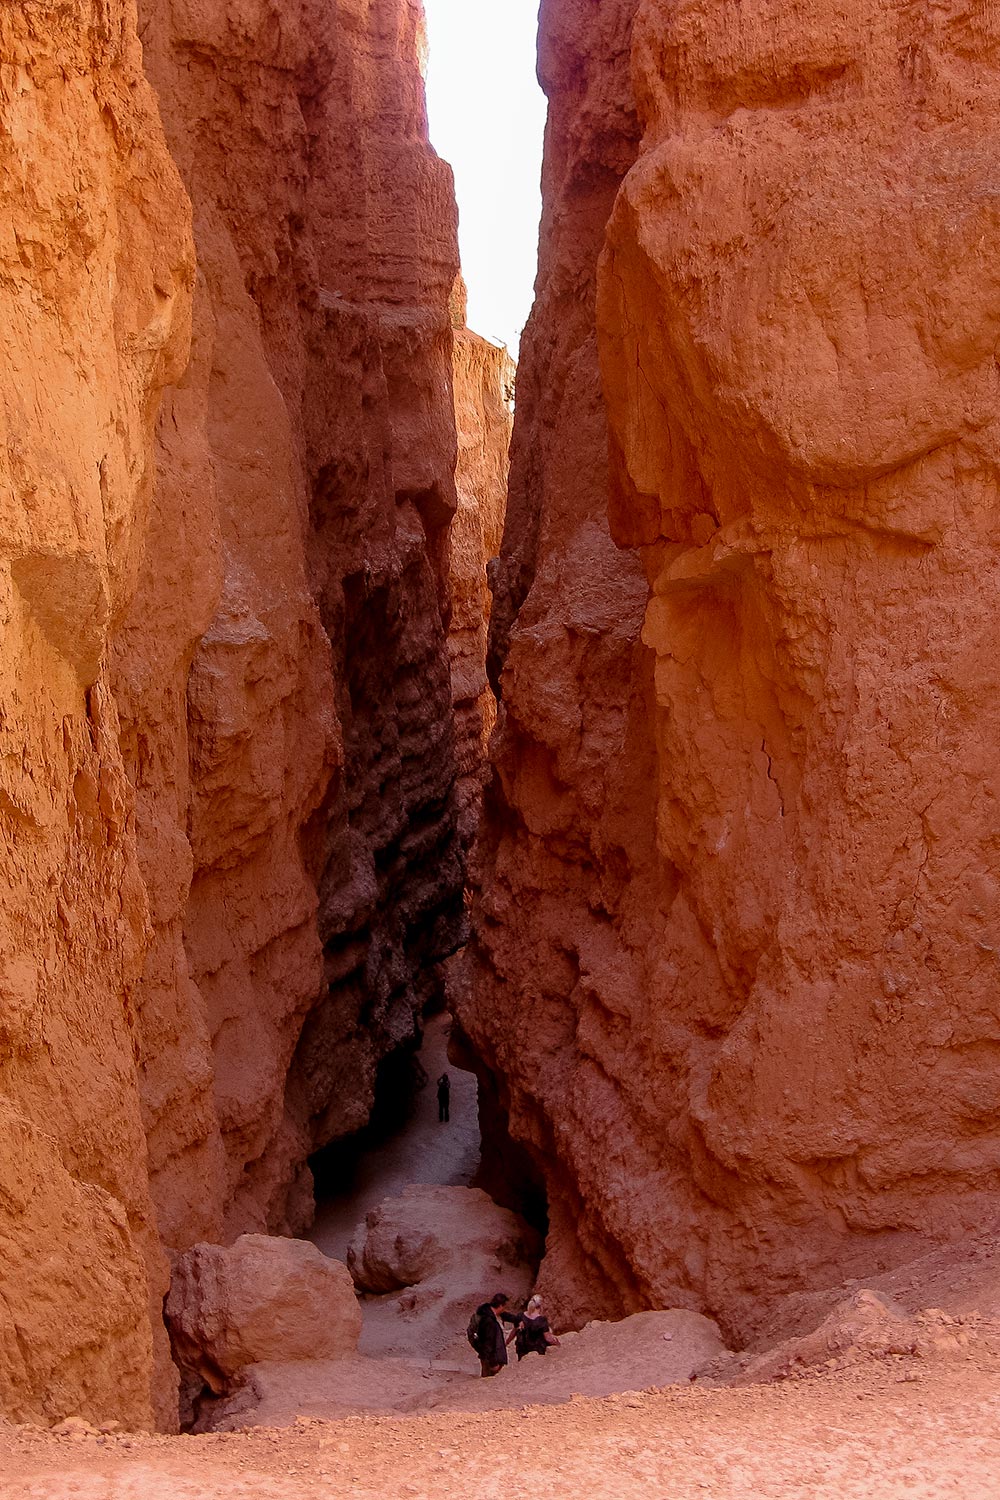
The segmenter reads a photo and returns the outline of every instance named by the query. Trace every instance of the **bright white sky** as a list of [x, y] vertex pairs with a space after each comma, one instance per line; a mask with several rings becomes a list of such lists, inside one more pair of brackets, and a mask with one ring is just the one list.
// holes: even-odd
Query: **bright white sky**
[[542, 143], [546, 105], [535, 78], [538, 0], [425, 0], [429, 38], [428, 105], [432, 143], [454, 169], [460, 218], [460, 249], [469, 296], [468, 324], [478, 332], [508, 344], [516, 355], [519, 335], [530, 310], [536, 268]]

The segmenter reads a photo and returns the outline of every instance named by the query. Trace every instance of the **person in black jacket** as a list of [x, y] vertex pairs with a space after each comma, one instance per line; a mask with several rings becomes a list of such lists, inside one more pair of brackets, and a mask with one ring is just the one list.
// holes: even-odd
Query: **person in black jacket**
[[515, 1328], [515, 1347], [519, 1361], [529, 1353], [536, 1352], [544, 1355], [550, 1347], [558, 1345], [559, 1341], [552, 1333], [548, 1318], [545, 1316], [540, 1296], [535, 1295], [529, 1301], [524, 1311], [517, 1320]]
[[450, 1077], [445, 1071], [437, 1081], [437, 1095], [439, 1111], [439, 1123], [450, 1122]]
[[480, 1360], [482, 1377], [496, 1376], [508, 1361], [507, 1346], [514, 1335], [514, 1328], [505, 1338], [503, 1322], [516, 1326], [518, 1318], [506, 1310], [509, 1299], [505, 1293], [497, 1293], [491, 1300], [477, 1308], [475, 1317], [479, 1326], [474, 1346]]

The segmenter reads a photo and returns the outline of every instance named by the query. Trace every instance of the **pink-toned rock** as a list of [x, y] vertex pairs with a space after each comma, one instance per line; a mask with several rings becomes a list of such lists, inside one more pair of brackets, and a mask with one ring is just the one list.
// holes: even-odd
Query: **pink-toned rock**
[[541, 1250], [540, 1236], [517, 1214], [499, 1206], [482, 1189], [418, 1184], [407, 1187], [399, 1197], [383, 1200], [358, 1227], [347, 1256], [348, 1264], [359, 1288], [382, 1296], [398, 1291], [395, 1301], [382, 1303], [380, 1318], [368, 1317], [361, 1347], [364, 1354], [394, 1356], [411, 1354], [415, 1344], [430, 1357], [439, 1355], [473, 1369], [476, 1363], [464, 1335], [472, 1310], [500, 1290], [507, 1293], [513, 1306], [523, 1305], [532, 1286]]
[[864, 1359], [912, 1354], [929, 1346], [924, 1326], [908, 1316], [901, 1306], [867, 1289], [861, 1289], [834, 1306], [817, 1328], [807, 1333], [786, 1339], [761, 1353], [723, 1356], [698, 1369], [698, 1376], [736, 1385], [761, 1383], [784, 1378], [803, 1369], [855, 1363]]
[[783, 1295], [895, 1266], [935, 1235], [971, 1230], [996, 1209], [999, 1181], [995, 930], [1000, 916], [992, 827], [1000, 790], [992, 738], [999, 697], [994, 524], [998, 432], [995, 350], [1000, 324], [996, 278], [997, 18], [982, 8], [863, 0], [843, 6], [667, 0], [551, 0], [543, 9], [541, 71], [551, 98], [539, 295], [521, 362], [508, 520], [492, 637], [504, 695], [481, 862], [474, 972], [461, 1000], [462, 1020], [508, 1099], [513, 1130], [545, 1169], [553, 1223], [541, 1284], [567, 1315], [679, 1304], [711, 1308], [740, 1340], [751, 1338]]
[[518, 1215], [497, 1205], [485, 1192], [473, 1188], [419, 1184], [407, 1187], [399, 1197], [386, 1199], [366, 1215], [348, 1250], [347, 1264], [360, 1290], [373, 1293], [385, 1293], [413, 1286], [431, 1279], [447, 1279], [459, 1272], [463, 1286], [460, 1295], [488, 1296], [485, 1273], [491, 1271], [494, 1281], [504, 1266], [512, 1270], [524, 1266], [539, 1249], [537, 1233]]
[[246, 1367], [263, 1361], [292, 1362], [303, 1360], [348, 1358], [356, 1351], [362, 1321], [350, 1273], [342, 1263], [328, 1258], [308, 1242], [268, 1236], [243, 1235], [231, 1247], [198, 1244], [176, 1260], [165, 1310], [175, 1353], [183, 1369], [195, 1372], [217, 1394]]
[[479, 336], [464, 326], [464, 289], [460, 278], [451, 304], [454, 327], [454, 396], [458, 445], [456, 476], [457, 509], [449, 531], [448, 568], [452, 599], [448, 633], [458, 772], [459, 825], [464, 845], [470, 845], [475, 834], [487, 768], [488, 741], [496, 720], [496, 700], [485, 675], [490, 602], [487, 567], [500, 551], [506, 507], [515, 365], [506, 348]]

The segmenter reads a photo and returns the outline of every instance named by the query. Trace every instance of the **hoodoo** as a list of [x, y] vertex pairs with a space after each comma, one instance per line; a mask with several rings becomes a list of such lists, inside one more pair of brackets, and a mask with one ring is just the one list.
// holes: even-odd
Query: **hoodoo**
[[544, 5], [541, 66], [551, 103], [540, 292], [524, 351], [493, 648], [505, 705], [481, 847], [474, 970], [463, 992], [462, 1022], [509, 1090], [512, 1126], [546, 1172], [552, 1227], [542, 1283], [567, 1314], [683, 1303], [710, 1308], [744, 1338], [783, 1293], [875, 1273], [915, 1252], [920, 1236], [962, 1231], [994, 1216], [999, 1201], [996, 839], [998, 663], [996, 290], [997, 16], [980, 7], [895, 4], [717, 6], [705, 0]]

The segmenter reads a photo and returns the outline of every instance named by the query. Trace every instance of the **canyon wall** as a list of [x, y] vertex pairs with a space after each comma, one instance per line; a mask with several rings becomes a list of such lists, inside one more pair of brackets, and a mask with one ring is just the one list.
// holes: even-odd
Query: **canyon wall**
[[455, 475], [457, 507], [450, 529], [448, 563], [452, 605], [448, 630], [458, 781], [459, 826], [464, 849], [470, 849], [478, 825], [483, 788], [487, 774], [489, 739], [496, 720], [496, 700], [485, 671], [491, 601], [486, 566], [500, 553], [506, 507], [515, 365], [506, 348], [472, 332], [466, 325], [464, 285], [460, 277], [452, 300], [454, 395], [458, 451]]
[[474, 965], [462, 999], [462, 1022], [504, 1083], [512, 1126], [546, 1172], [553, 1226], [542, 1282], [567, 1318], [682, 1302], [720, 1313], [733, 1338], [749, 1338], [782, 1293], [864, 1274], [906, 1258], [926, 1236], [954, 1233], [997, 1216], [997, 792], [997, 337], [995, 162], [1000, 28], [984, 9], [859, 0], [844, 7], [783, 5], [551, 0], [543, 6], [542, 71], [551, 102], [541, 285], [523, 360], [493, 650], [504, 698], [481, 854]]
[[[543, 213], [536, 303], [521, 343], [507, 518], [502, 553], [492, 572], [491, 673], [503, 690], [478, 848], [471, 962], [454, 992], [460, 1018], [488, 1071], [493, 1135], [505, 1112], [514, 1139], [527, 1145], [547, 1180], [549, 1230], [541, 1282], [560, 1318], [624, 1314], [644, 1305], [623, 1253], [635, 1185], [653, 1178], [659, 1142], [623, 1109], [624, 1081], [648, 1073], [648, 1038], [629, 1026], [634, 999], [645, 991], [662, 880], [647, 789], [655, 783], [651, 664], [640, 640], [648, 588], [637, 557], [615, 547], [608, 532], [608, 435], [599, 377], [594, 311], [597, 262], [619, 183], [636, 156], [638, 129], [632, 102], [627, 53], [634, 0], [613, 5], [543, 8], [539, 62], [550, 103], [543, 174]], [[643, 925], [633, 946], [620, 935], [630, 919]], [[618, 1184], [618, 1217], [608, 1182]]]
[[366, 1121], [380, 1056], [414, 1035], [415, 1017], [435, 987], [434, 967], [458, 942], [461, 901], [445, 622], [448, 596], [444, 541], [455, 503], [449, 298], [458, 267], [450, 171], [429, 150], [418, 61], [423, 11], [411, 2], [150, 4], [142, 20], [147, 69], [160, 97], [167, 137], [192, 198], [199, 271], [192, 364], [161, 412], [158, 512], [166, 535], [147, 551], [148, 574], [117, 652], [127, 691], [134, 778], [144, 791], [139, 848], [158, 919], [144, 977], [144, 1092], [153, 1181], [164, 1237], [174, 1247], [251, 1230], [303, 1228], [312, 1212], [307, 1154]]
[[108, 641], [134, 593], [145, 537], [157, 399], [185, 362], [194, 264], [188, 205], [160, 129], [155, 100], [143, 77], [133, 9], [127, 2], [58, 6], [30, 1], [0, 12], [0, 205], [2, 212], [0, 467], [0, 702], [0, 830], [4, 853], [0, 953], [0, 1409], [21, 1420], [55, 1417], [77, 1409], [141, 1424], [153, 1419], [154, 1387], [165, 1397], [168, 1358], [161, 1318], [150, 1319], [167, 1289], [167, 1266], [157, 1241], [137, 1083], [134, 1030], [149, 911], [136, 853], [134, 798], [120, 746], [118, 710], [105, 661]]
[[366, 1122], [380, 1058], [415, 1037], [422, 1007], [441, 993], [441, 964], [463, 937], [463, 869], [448, 632], [451, 604], [449, 526], [457, 505], [450, 299], [458, 268], [451, 174], [428, 146], [422, 79], [423, 15], [419, 0], [154, 0], [61, 7], [31, 0], [0, 18], [3, 187], [3, 632], [0, 809], [8, 876], [0, 903], [0, 1100], [8, 1141], [0, 1197], [0, 1409], [16, 1417], [176, 1421], [176, 1394], [161, 1317], [169, 1251], [251, 1230], [301, 1230], [312, 1214], [310, 1151]]

